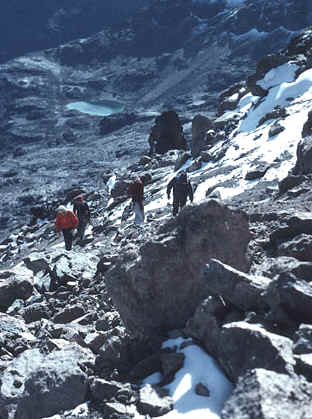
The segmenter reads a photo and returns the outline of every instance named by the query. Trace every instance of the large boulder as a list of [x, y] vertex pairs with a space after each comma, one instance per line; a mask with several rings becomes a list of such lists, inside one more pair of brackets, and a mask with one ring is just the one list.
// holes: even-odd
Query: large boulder
[[243, 374], [248, 370], [255, 368], [263, 368], [282, 373], [293, 373], [295, 363], [292, 352], [292, 340], [288, 338], [266, 331], [262, 326], [245, 322], [234, 322], [223, 326], [220, 333], [217, 358], [229, 378], [234, 381], [237, 381], [238, 377]]
[[32, 282], [30, 278], [22, 277], [12, 272], [0, 272], [0, 311], [6, 311], [10, 306], [16, 299], [26, 299], [31, 296], [33, 289]]
[[209, 262], [211, 258], [216, 258], [245, 272], [249, 266], [246, 256], [246, 249], [250, 239], [250, 235], [247, 216], [243, 212], [229, 208], [216, 200], [209, 200], [197, 206], [189, 206], [183, 209], [176, 219], [162, 222], [153, 234], [153, 239], [148, 240], [140, 247], [133, 245], [124, 250], [117, 262], [106, 275], [106, 284], [116, 306], [127, 328], [134, 332], [148, 334], [183, 327], [186, 320], [190, 318], [198, 305], [209, 293], [204, 281], [200, 280], [200, 269], [204, 264]]
[[226, 403], [223, 409], [221, 419], [283, 419], [288, 416], [294, 419], [310, 418], [311, 412], [312, 384], [308, 383], [303, 377], [291, 376], [263, 369], [255, 369], [248, 372], [240, 378], [237, 385], [230, 398]]
[[[179, 149], [186, 150], [186, 140], [183, 134], [183, 127], [178, 116], [176, 112], [172, 110], [172, 111], [163, 112], [161, 115], [156, 118], [155, 123], [151, 130], [151, 133], [148, 140], [152, 151], [153, 149], [157, 153], [163, 154], [172, 149]], [[156, 144], [152, 142], [156, 140]]]
[[40, 352], [39, 349], [31, 349], [24, 352], [18, 357], [12, 361], [4, 371], [1, 378], [0, 397], [0, 417], [3, 419], [15, 418], [16, 419], [37, 419], [50, 416], [62, 410], [70, 409], [85, 401], [88, 388], [88, 378], [84, 370], [89, 367], [94, 365], [94, 356], [90, 350], [81, 348], [76, 344], [72, 344], [62, 350], [53, 352], [47, 355]]
[[265, 307], [265, 303], [262, 297], [262, 293], [266, 290], [271, 280], [265, 277], [248, 275], [220, 262], [220, 261], [214, 259], [202, 269], [201, 277], [206, 287], [212, 295], [218, 296], [219, 295], [229, 302], [238, 309], [244, 311], [255, 309], [260, 309]]
[[185, 331], [187, 336], [191, 336], [201, 342], [204, 348], [211, 354], [216, 357], [218, 354], [218, 345], [222, 323], [225, 317], [229, 312], [229, 308], [219, 296], [209, 296], [198, 306], [193, 316], [187, 321]]
[[312, 314], [312, 288], [310, 284], [304, 281], [298, 279], [292, 274], [282, 273], [276, 277], [276, 278], [270, 285], [266, 291], [264, 296], [271, 309], [271, 311], [276, 317], [275, 321], [279, 321], [279, 314], [282, 310], [293, 322], [301, 323], [303, 322], [310, 323]]
[[206, 144], [206, 137], [207, 131], [213, 128], [213, 124], [210, 119], [204, 116], [200, 115], [196, 115], [192, 121], [192, 143], [191, 148], [192, 156], [194, 157], [198, 157]]
[[296, 164], [293, 170], [293, 174], [297, 175], [308, 174], [312, 172], [312, 135], [307, 135], [298, 143], [297, 150], [297, 159]]
[[311, 136], [312, 134], [312, 112], [311, 110], [308, 114], [308, 119], [303, 126], [302, 132], [302, 136], [303, 138], [307, 136]]

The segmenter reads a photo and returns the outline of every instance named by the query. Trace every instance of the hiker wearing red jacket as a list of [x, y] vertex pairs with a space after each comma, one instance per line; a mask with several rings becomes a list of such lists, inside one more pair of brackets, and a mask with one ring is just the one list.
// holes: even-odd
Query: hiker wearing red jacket
[[128, 190], [128, 194], [132, 199], [133, 205], [133, 209], [135, 214], [135, 218], [134, 221], [136, 224], [140, 224], [144, 223], [144, 206], [143, 202], [144, 198], [144, 186], [142, 181], [140, 177], [136, 177], [129, 185]]
[[56, 213], [56, 223], [55, 228], [56, 232], [62, 231], [63, 233], [65, 245], [66, 250], [71, 250], [72, 246], [73, 238], [73, 230], [77, 228], [78, 224], [78, 219], [74, 213], [70, 210], [69, 210], [64, 206], [58, 206]]

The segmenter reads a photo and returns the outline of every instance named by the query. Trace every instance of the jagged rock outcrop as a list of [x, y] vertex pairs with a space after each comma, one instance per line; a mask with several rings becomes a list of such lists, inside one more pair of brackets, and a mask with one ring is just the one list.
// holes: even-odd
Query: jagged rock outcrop
[[242, 321], [240, 322], [225, 324], [221, 329], [218, 344], [218, 351], [217, 358], [230, 378], [236, 382], [240, 376], [249, 370], [256, 368], [263, 368], [277, 372], [290, 374], [294, 372], [295, 362], [292, 351], [292, 340], [283, 336], [273, 333], [267, 331], [262, 327]]
[[108, 288], [126, 326], [135, 333], [151, 334], [183, 326], [185, 322], [194, 311], [198, 303], [208, 295], [208, 290], [199, 275], [201, 267], [212, 258], [216, 257], [244, 271], [248, 269], [248, 262], [246, 258], [246, 247], [250, 239], [247, 219], [244, 214], [239, 211], [234, 211], [215, 200], [210, 200], [195, 207], [186, 207], [176, 219], [160, 226], [155, 234], [155, 239], [147, 242], [138, 248], [130, 246], [120, 257], [115, 266], [107, 273], [106, 280]]
[[262, 296], [262, 295], [267, 289], [271, 281], [269, 278], [249, 275], [243, 273], [212, 258], [211, 262], [204, 267], [201, 272], [201, 278], [206, 287], [209, 291], [211, 295], [220, 296], [233, 305], [238, 309], [242, 311], [248, 311], [256, 308], [259, 310], [266, 307], [266, 304]]
[[308, 174], [312, 172], [312, 136], [310, 135], [306, 135], [300, 142], [297, 147], [297, 159], [296, 164], [293, 170], [293, 174], [296, 175], [303, 175]]
[[202, 115], [196, 115], [192, 122], [192, 135], [191, 152], [193, 157], [195, 158], [199, 156], [201, 152], [207, 144], [207, 130], [213, 129], [213, 125], [212, 121], [208, 118]]
[[163, 112], [160, 116], [156, 118], [154, 126], [152, 127], [150, 135], [148, 141], [152, 152], [163, 154], [172, 149], [179, 149], [186, 150], [186, 140], [183, 134], [183, 128], [179, 118], [175, 111], [166, 111], [168, 112]]

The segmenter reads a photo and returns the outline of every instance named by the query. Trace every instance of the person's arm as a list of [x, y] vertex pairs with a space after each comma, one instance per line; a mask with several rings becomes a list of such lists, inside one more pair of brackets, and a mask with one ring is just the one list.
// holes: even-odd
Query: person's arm
[[86, 204], [87, 208], [88, 219], [88, 223], [89, 221], [90, 223], [91, 215], [90, 209], [88, 204]]
[[78, 225], [79, 221], [77, 217], [74, 213], [70, 211], [70, 215], [72, 219], [72, 225], [73, 225], [72, 229], [76, 229]]
[[191, 202], [193, 202], [193, 190], [190, 182], [188, 182], [188, 195]]
[[128, 196], [131, 198], [133, 198], [133, 185], [134, 187], [133, 183], [130, 183], [128, 187]]
[[169, 200], [170, 198], [170, 194], [174, 184], [175, 180], [175, 178], [174, 178], [168, 183], [167, 188], [167, 196]]
[[56, 233], [59, 233], [61, 229], [60, 220], [60, 218], [57, 214], [56, 218], [55, 229]]

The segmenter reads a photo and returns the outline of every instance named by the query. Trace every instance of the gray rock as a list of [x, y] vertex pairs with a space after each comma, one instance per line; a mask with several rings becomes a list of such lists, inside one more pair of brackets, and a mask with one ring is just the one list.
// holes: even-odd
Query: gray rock
[[21, 277], [9, 272], [7, 276], [1, 275], [0, 278], [0, 311], [6, 311], [10, 306], [16, 299], [21, 299], [25, 300], [31, 296], [33, 290], [33, 286], [31, 280]]
[[168, 398], [167, 392], [163, 389], [157, 388], [147, 384], [140, 389], [139, 396], [138, 407], [138, 411], [143, 414], [148, 414], [153, 417], [161, 416], [167, 413], [173, 409], [173, 401], [169, 396]]
[[0, 353], [5, 354], [11, 354], [16, 355], [24, 350], [29, 349], [36, 340], [35, 336], [30, 332], [22, 318], [14, 317], [6, 314], [0, 313], [0, 328], [1, 332], [0, 337]]
[[310, 382], [312, 382], [312, 353], [307, 353], [309, 354], [295, 355], [296, 365], [295, 370], [297, 374], [302, 375]]
[[192, 123], [192, 141], [191, 148], [192, 156], [196, 158], [197, 157], [198, 157], [206, 144], [206, 135], [207, 131], [213, 128], [213, 124], [211, 120], [208, 118], [204, 116], [200, 115], [197, 115], [193, 118]]
[[294, 339], [293, 352], [296, 354], [307, 354], [312, 353], [312, 325], [306, 324], [301, 324], [299, 328], [294, 335], [293, 341]]
[[113, 398], [114, 398], [117, 392], [125, 388], [129, 389], [129, 385], [127, 385], [117, 382], [113, 380], [108, 381], [104, 379], [93, 377], [92, 377], [89, 383], [92, 396], [95, 400], [102, 400], [100, 401], [109, 400]]
[[200, 269], [203, 264], [215, 257], [242, 270], [247, 270], [246, 248], [250, 238], [247, 219], [244, 213], [230, 209], [215, 200], [209, 200], [197, 206], [192, 206], [184, 208], [175, 220], [166, 221], [158, 227], [153, 239], [146, 241], [140, 248], [136, 247], [124, 251], [113, 268], [107, 272], [105, 280], [109, 291], [125, 325], [135, 333], [152, 334], [161, 330], [167, 330], [184, 327], [186, 321], [194, 312], [197, 306], [208, 294], [207, 283], [199, 278]]
[[155, 354], [151, 355], [137, 363], [131, 370], [129, 373], [129, 377], [131, 377], [131, 379], [138, 380], [142, 380], [152, 374], [161, 370], [161, 363], [160, 358], [161, 354], [158, 352]]
[[261, 326], [244, 322], [228, 323], [223, 326], [220, 333], [218, 349], [218, 360], [228, 376], [233, 381], [237, 381], [238, 377], [247, 371], [256, 368], [270, 369], [277, 372], [284, 373], [292, 373], [295, 363], [292, 352], [292, 341], [282, 336], [268, 332]]
[[283, 225], [279, 224], [277, 228], [270, 234], [270, 240], [273, 245], [279, 244], [281, 241], [285, 241], [298, 235], [303, 234], [312, 234], [312, 218], [311, 213], [307, 211], [303, 212], [299, 212], [291, 213], [286, 215], [283, 219]]
[[46, 302], [41, 302], [43, 303], [35, 303], [27, 306], [20, 310], [19, 313], [24, 319], [26, 323], [29, 323], [43, 319], [50, 319], [51, 317], [51, 312], [48, 307]]
[[155, 138], [157, 141], [154, 152], [158, 153], [163, 154], [172, 149], [179, 149], [186, 150], [186, 140], [183, 133], [183, 127], [180, 121], [178, 114], [173, 110], [163, 112], [160, 116], [156, 117], [154, 126], [152, 127], [150, 135], [148, 140], [151, 148], [153, 147], [152, 143]]
[[161, 368], [163, 375], [163, 377], [162, 384], [171, 382], [174, 378], [175, 373], [180, 369], [183, 367], [185, 356], [183, 353], [163, 353], [160, 358], [161, 360]]
[[294, 275], [285, 273], [279, 275], [269, 286], [264, 296], [264, 297], [271, 309], [272, 313], [278, 311], [281, 307], [293, 321], [309, 323], [311, 321], [312, 311], [312, 289], [310, 285], [304, 281], [297, 279]]
[[310, 262], [312, 259], [312, 235], [308, 234], [301, 234], [286, 242], [282, 243], [278, 246], [277, 253], [278, 256], [284, 256], [293, 257], [301, 261], [305, 261]]
[[77, 319], [85, 314], [85, 309], [81, 306], [76, 305], [76, 306], [67, 307], [57, 313], [51, 320], [55, 323], [68, 323], [76, 319]]
[[302, 136], [303, 138], [307, 136], [312, 135], [312, 111], [309, 111], [308, 116], [308, 120], [304, 123], [302, 131]]
[[312, 385], [303, 378], [299, 377], [286, 375], [263, 369], [255, 369], [248, 372], [239, 379], [238, 383], [231, 396], [223, 408], [221, 418], [224, 419], [283, 419], [290, 415], [292, 419], [299, 419], [308, 418], [311, 414]]
[[203, 384], [202, 383], [198, 383], [195, 388], [195, 392], [196, 394], [201, 396], [208, 397], [210, 396], [210, 392], [208, 388]]
[[188, 152], [183, 152], [181, 150], [175, 164], [174, 171], [176, 171], [180, 169], [186, 162], [187, 160], [191, 158], [191, 154]]
[[296, 164], [293, 170], [293, 174], [298, 175], [311, 173], [312, 169], [312, 135], [307, 135], [298, 143], [297, 150], [297, 159]]
[[298, 278], [308, 281], [310, 280], [312, 273], [312, 262], [301, 262], [294, 258], [290, 257], [281, 256], [281, 257], [272, 258], [268, 258], [261, 264], [259, 268], [260, 272], [265, 272], [266, 276], [272, 279], [277, 275], [284, 273], [289, 273], [294, 275]]
[[245, 179], [248, 180], [253, 180], [261, 178], [265, 175], [270, 166], [267, 164], [258, 164], [254, 169], [250, 170], [246, 173]]
[[210, 293], [217, 296], [220, 295], [226, 300], [239, 309], [244, 311], [264, 308], [266, 305], [262, 297], [262, 293], [266, 290], [271, 280], [268, 278], [248, 275], [220, 262], [216, 259], [212, 259], [211, 262], [204, 267], [201, 272], [201, 278]]
[[64, 409], [70, 409], [85, 401], [88, 387], [87, 376], [83, 369], [94, 365], [94, 355], [88, 349], [83, 349], [77, 345], [72, 344], [72, 346], [60, 351], [55, 351], [47, 355], [42, 354], [38, 349], [27, 350], [13, 361], [9, 365], [2, 374], [2, 378], [0, 396], [0, 414], [2, 418], [7, 419], [13, 417], [17, 419], [39, 419], [46, 416], [50, 416]]
[[217, 357], [220, 331], [223, 320], [229, 309], [221, 298], [216, 296], [210, 296], [202, 302], [197, 308], [193, 316], [187, 321], [185, 329], [186, 335], [193, 337], [199, 340], [207, 351], [209, 353]]
[[277, 135], [285, 130], [285, 127], [280, 124], [277, 122], [275, 122], [271, 127], [268, 134], [269, 138], [270, 138]]
[[94, 333], [89, 333], [85, 338], [84, 340], [87, 347], [91, 349], [93, 353], [99, 353], [99, 349], [100, 349], [103, 344], [104, 346], [104, 344], [107, 339], [107, 333], [99, 332], [92, 332]]

